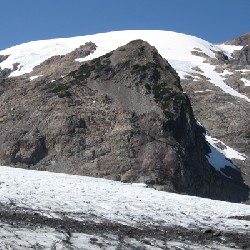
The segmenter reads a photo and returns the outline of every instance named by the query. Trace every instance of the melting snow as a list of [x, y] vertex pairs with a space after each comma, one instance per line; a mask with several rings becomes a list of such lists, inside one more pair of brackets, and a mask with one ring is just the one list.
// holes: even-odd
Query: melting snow
[[[236, 159], [244, 161], [247, 157], [245, 154], [240, 153], [232, 148], [228, 146], [223, 142], [222, 141], [212, 137], [207, 134], [205, 134], [205, 138], [209, 145], [210, 149], [211, 152], [207, 155], [207, 158], [210, 164], [225, 177], [230, 178], [229, 176], [225, 175], [225, 173], [221, 170], [223, 169], [227, 166], [232, 168], [238, 171], [241, 171], [229, 160], [234, 159]], [[197, 124], [202, 127], [203, 127], [201, 123], [197, 120], [196, 119]]]

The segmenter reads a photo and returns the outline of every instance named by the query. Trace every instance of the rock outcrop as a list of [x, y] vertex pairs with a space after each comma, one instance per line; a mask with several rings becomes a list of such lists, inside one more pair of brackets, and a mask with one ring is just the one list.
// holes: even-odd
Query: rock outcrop
[[[126, 182], [144, 182], [159, 189], [233, 201], [242, 201], [248, 198], [248, 188], [243, 183], [239, 172], [232, 170], [229, 174], [231, 178], [224, 177], [210, 166], [206, 157], [209, 150], [203, 135], [204, 131], [196, 122], [188, 96], [182, 90], [179, 77], [167, 61], [160, 56], [155, 48], [141, 40], [136, 40], [101, 57], [81, 64], [70, 59], [74, 52], [62, 57], [54, 57], [35, 68], [31, 75], [42, 74], [42, 76], [34, 80], [30, 80], [30, 75], [24, 75], [20, 77], [1, 79], [0, 86], [1, 99], [0, 120], [0, 164], [27, 168], [101, 177]], [[88, 43], [89, 51], [95, 49], [95, 45]]]
[[227, 43], [227, 44], [232, 45], [242, 46], [242, 49], [238, 51], [235, 51], [233, 55], [233, 59], [231, 61], [232, 63], [240, 65], [250, 65], [250, 47], [249, 49], [250, 43], [250, 32], [247, 33], [235, 39], [228, 42]]

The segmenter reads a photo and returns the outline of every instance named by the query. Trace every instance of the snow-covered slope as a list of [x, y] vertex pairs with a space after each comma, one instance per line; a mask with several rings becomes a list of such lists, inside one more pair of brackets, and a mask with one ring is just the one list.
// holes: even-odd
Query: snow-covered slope
[[222, 76], [215, 71], [215, 66], [205, 63], [205, 58], [196, 54], [203, 54], [209, 58], [215, 58], [215, 54], [214, 51], [220, 51], [230, 56], [233, 51], [241, 49], [243, 46], [219, 45], [214, 45], [206, 41], [196, 37], [179, 33], [169, 31], [147, 30], [133, 30], [131, 31], [119, 31], [69, 38], [56, 39], [31, 42], [12, 47], [6, 50], [0, 51], [0, 55], [11, 55], [0, 64], [0, 68], [13, 68], [13, 63], [20, 63], [18, 70], [11, 73], [11, 76], [16, 76], [31, 72], [34, 67], [52, 56], [59, 55], [63, 55], [88, 42], [91, 41], [97, 45], [97, 50], [89, 56], [83, 59], [80, 58], [77, 60], [82, 61], [89, 60], [100, 56], [117, 48], [135, 39], [141, 39], [146, 41], [157, 48], [157, 49], [162, 56], [167, 59], [179, 74], [181, 78], [189, 74], [195, 73], [194, 67], [198, 67], [203, 71], [203, 75], [210, 79], [211, 83], [217, 86], [227, 93], [240, 98], [250, 101], [248, 97], [238, 92], [226, 84], [223, 79]]
[[[46, 217], [60, 220], [73, 219], [84, 223], [88, 222], [100, 224], [103, 223], [117, 223], [125, 227], [126, 226], [142, 230], [146, 228], [153, 230], [156, 228], [175, 228], [179, 227], [189, 230], [212, 230], [212, 232], [235, 233], [247, 234], [250, 226], [250, 221], [233, 219], [232, 216], [250, 216], [250, 206], [241, 204], [236, 204], [164, 192], [148, 188], [143, 184], [128, 184], [101, 179], [27, 170], [4, 167], [0, 167], [0, 200], [1, 206], [5, 206], [13, 209], [26, 211], [26, 215], [30, 212], [36, 216], [42, 215]], [[16, 229], [19, 234], [24, 230], [21, 237], [25, 238], [29, 235], [27, 242], [34, 242], [37, 240], [43, 241], [43, 237], [48, 237], [47, 244], [52, 237], [44, 236], [44, 233], [51, 234], [52, 229], [43, 230], [38, 228], [33, 232], [27, 225], [26, 229]], [[7, 226], [1, 224], [1, 229], [2, 235], [12, 232]], [[78, 240], [84, 235], [78, 234]], [[7, 242], [0, 236], [1, 242]], [[13, 219], [14, 221], [17, 213], [16, 211]], [[15, 228], [19, 224], [14, 224]]]
[[[203, 228], [210, 227], [228, 231], [234, 230], [245, 231], [245, 224], [250, 226], [250, 222], [241, 222], [227, 218], [231, 216], [239, 216], [250, 215], [250, 206], [219, 201], [159, 191], [150, 188], [146, 188], [146, 184], [128, 184], [97, 178], [70, 175], [19, 169], [1, 166], [0, 169], [0, 177], [1, 187], [0, 191], [1, 199], [1, 203], [9, 204], [13, 203], [18, 207], [34, 210], [48, 216], [58, 216], [62, 213], [66, 213], [71, 216], [77, 219], [82, 220], [91, 218], [91, 214], [96, 215], [92, 219], [100, 222], [105, 220], [118, 221], [123, 224], [136, 226], [143, 222], [145, 225], [178, 226], [182, 226], [186, 228]], [[210, 220], [206, 220], [209, 216]]]

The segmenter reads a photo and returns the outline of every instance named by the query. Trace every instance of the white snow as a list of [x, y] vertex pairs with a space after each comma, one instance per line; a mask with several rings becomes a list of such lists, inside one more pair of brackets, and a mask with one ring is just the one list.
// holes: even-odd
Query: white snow
[[224, 44], [220, 44], [215, 46], [230, 58], [232, 58], [232, 53], [237, 50], [241, 50], [243, 47], [244, 46], [230, 45]]
[[239, 79], [246, 85], [244, 86], [250, 86], [250, 80], [243, 78]]
[[194, 93], [198, 93], [211, 92], [213, 90], [207, 89], [204, 91], [194, 91]]
[[[206, 134], [205, 137], [209, 145], [211, 151], [208, 155], [207, 158], [210, 164], [218, 171], [223, 175], [228, 178], [231, 176], [227, 176], [222, 170], [226, 167], [225, 166], [233, 168], [237, 170], [237, 171], [241, 171], [229, 160], [232, 159], [236, 159], [244, 161], [246, 159], [246, 155], [238, 152], [221, 141]], [[222, 149], [216, 145], [219, 144], [223, 146], [223, 149]]]
[[231, 219], [228, 217], [239, 215], [250, 215], [250, 206], [241, 204], [233, 204], [226, 202], [194, 197], [159, 191], [140, 185], [127, 184], [113, 181], [95, 178], [62, 174], [11, 168], [2, 166], [0, 169], [0, 203], [7, 204], [36, 211], [46, 216], [61, 217], [60, 213], [63, 212], [65, 216], [80, 220], [92, 220], [98, 222], [106, 221], [107, 220], [137, 227], [142, 225], [153, 226], [182, 226], [189, 229], [196, 228], [212, 228], [225, 231], [232, 231], [245, 232], [247, 226], [250, 226], [250, 221], [246, 221]]
[[[246, 159], [246, 155], [242, 154], [228, 146], [223, 142], [222, 141], [207, 135], [206, 134], [206, 139], [209, 143], [215, 147], [221, 152], [229, 159], [235, 159], [244, 160]], [[223, 149], [221, 149], [215, 145], [218, 144], [218, 143], [222, 145], [223, 145]]]
[[36, 76], [32, 76], [30, 77], [30, 81], [31, 81], [38, 78], [44, 76], [42, 75], [38, 75]]
[[242, 72], [244, 74], [248, 72], [250, 72], [250, 70], [246, 69], [241, 69], [243, 70], [236, 70], [234, 71]]
[[94, 42], [97, 46], [97, 49], [94, 53], [83, 59], [78, 59], [81, 61], [89, 60], [105, 54], [135, 39], [141, 39], [147, 41], [158, 49], [159, 53], [165, 58], [169, 60], [172, 65], [179, 71], [191, 71], [191, 68], [202, 62], [203, 58], [194, 55], [190, 52], [198, 49], [210, 57], [215, 57], [214, 53], [212, 49], [216, 50], [216, 48], [208, 42], [196, 37], [170, 31], [150, 30], [131, 30], [129, 31], [117, 31], [92, 35], [68, 38], [55, 39], [49, 40], [31, 42], [15, 46], [7, 49], [0, 52], [1, 55], [10, 55], [7, 59], [0, 64], [0, 67], [5, 68], [12, 68], [13, 63], [19, 62], [21, 66], [20, 70], [12, 73], [11, 76], [15, 76], [31, 72], [33, 67], [52, 56], [65, 54], [90, 41]]
[[75, 59], [81, 62], [101, 56], [135, 39], [141, 39], [146, 41], [153, 46], [155, 46], [161, 55], [165, 57], [183, 79], [187, 74], [197, 73], [192, 68], [198, 67], [205, 72], [201, 74], [211, 79], [210, 82], [229, 94], [250, 101], [249, 98], [230, 87], [224, 82], [222, 77], [215, 70], [215, 66], [209, 64], [204, 62], [206, 58], [195, 55], [191, 52], [197, 51], [205, 54], [211, 58], [215, 58], [215, 54], [214, 51], [222, 51], [230, 56], [233, 51], [241, 49], [243, 46], [224, 45], [226, 44], [214, 45], [206, 41], [196, 37], [180, 33], [170, 31], [152, 30], [128, 30], [126, 31], [116, 31], [91, 35], [68, 38], [64, 38], [31, 42], [15, 46], [7, 49], [0, 52], [1, 55], [11, 55], [0, 64], [0, 68], [13, 68], [13, 63], [20, 63], [19, 70], [12, 72], [10, 76], [16, 76], [31, 72], [34, 67], [52, 56], [59, 55], [63, 55], [86, 43], [91, 41], [97, 45], [96, 51], [85, 58]]
[[223, 73], [218, 73], [222, 76], [231, 75], [233, 75], [233, 72], [231, 72], [226, 69], [226, 70], [223, 71]]
[[[218, 171], [224, 176], [228, 178], [232, 178], [231, 177], [226, 175], [222, 170], [227, 166], [232, 168], [238, 171], [240, 171], [231, 161], [231, 159], [236, 159], [244, 161], [247, 157], [245, 154], [240, 153], [227, 145], [219, 139], [209, 136], [206, 131], [206, 134], [204, 134], [205, 138], [209, 145], [210, 149], [211, 152], [207, 155], [207, 158], [210, 164]], [[196, 119], [197, 124], [202, 127], [204, 126], [197, 120]]]
[[250, 99], [246, 96], [240, 93], [232, 88], [226, 84], [220, 74], [215, 71], [216, 66], [208, 64], [209, 63], [203, 63], [203, 64], [199, 66], [204, 72], [204, 76], [205, 76], [210, 79], [210, 82], [214, 84], [216, 86], [220, 88], [226, 93], [230, 94], [230, 95], [245, 99], [246, 101], [250, 102]]

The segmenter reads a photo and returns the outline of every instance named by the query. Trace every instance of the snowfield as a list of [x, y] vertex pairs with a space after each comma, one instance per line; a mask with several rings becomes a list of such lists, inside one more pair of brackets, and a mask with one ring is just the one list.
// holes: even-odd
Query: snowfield
[[[88, 177], [13, 168], [1, 166], [0, 169], [0, 200], [1, 206], [9, 207], [10, 210], [15, 209], [31, 212], [37, 216], [43, 216], [53, 219], [72, 219], [76, 222], [85, 223], [86, 221], [99, 224], [104, 223], [117, 223], [123, 227], [128, 226], [139, 229], [148, 228], [173, 227], [171, 228], [181, 227], [190, 230], [209, 230], [218, 231], [226, 233], [236, 233], [246, 234], [249, 232], [250, 224], [249, 220], [240, 220], [229, 218], [233, 216], [250, 216], [250, 206], [241, 204], [237, 204], [159, 191], [146, 187], [145, 184], [128, 184], [102, 179]], [[66, 233], [49, 227], [44, 227], [40, 226], [34, 229], [22, 227], [18, 229], [18, 224], [7, 225], [2, 222], [0, 224], [0, 246], [5, 246], [13, 238], [19, 235], [15, 241], [24, 246], [29, 243], [31, 245], [40, 242], [39, 244], [44, 244], [42, 249], [52, 249], [44, 246], [57, 242], [60, 238], [65, 238]], [[92, 235], [82, 233], [76, 234], [71, 234], [71, 243], [76, 247], [72, 249], [107, 249], [105, 248], [95, 248], [90, 246], [85, 248], [76, 248], [82, 244], [86, 245]], [[208, 249], [194, 246], [190, 249]], [[171, 242], [174, 246], [181, 245], [180, 242], [175, 244]], [[144, 249], [163, 249], [162, 248], [146, 248]], [[216, 249], [231, 249], [229, 248], [213, 248]], [[4, 234], [7, 239], [2, 239]], [[57, 249], [69, 249], [67, 248], [54, 248]], [[28, 249], [24, 247], [16, 249]], [[10, 249], [1, 247], [1, 249]]]
[[0, 51], [0, 55], [11, 55], [0, 64], [1, 69], [8, 68], [12, 69], [14, 63], [20, 63], [18, 70], [12, 72], [10, 76], [17, 76], [31, 72], [33, 68], [52, 56], [67, 54], [87, 42], [92, 42], [96, 44], [97, 48], [95, 52], [84, 58], [75, 59], [81, 62], [93, 59], [103, 55], [133, 40], [140, 39], [144, 40], [156, 48], [163, 57], [168, 60], [172, 67], [177, 71], [181, 78], [196, 72], [193, 68], [198, 67], [204, 72], [203, 76], [209, 78], [211, 83], [218, 87], [228, 94], [250, 101], [248, 97], [238, 92], [226, 84], [222, 76], [215, 71], [215, 66], [205, 62], [206, 58], [215, 58], [215, 51], [221, 51], [230, 57], [234, 50], [240, 50], [242, 46], [227, 45], [223, 44], [219, 45], [214, 45], [197, 37], [171, 31], [151, 30], [130, 30], [126, 31], [116, 31], [91, 35], [68, 38], [45, 40], [30, 42], [16, 46]]
[[100, 221], [106, 220], [115, 221], [127, 225], [136, 226], [142, 224], [148, 225], [181, 226], [187, 228], [213, 228], [225, 231], [232, 231], [236, 230], [244, 232], [246, 230], [246, 226], [250, 226], [250, 221], [241, 221], [233, 219], [229, 219], [230, 216], [243, 216], [250, 215], [250, 206], [241, 204], [233, 204], [225, 202], [158, 191], [150, 188], [146, 188], [145, 184], [129, 184], [97, 178], [70, 175], [5, 167], [1, 167], [0, 172], [0, 187], [1, 203], [8, 204], [15, 204], [15, 206], [33, 210], [48, 216], [56, 217], [63, 212], [79, 220], [83, 220], [90, 217], [94, 214], [93, 220]]

